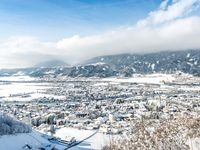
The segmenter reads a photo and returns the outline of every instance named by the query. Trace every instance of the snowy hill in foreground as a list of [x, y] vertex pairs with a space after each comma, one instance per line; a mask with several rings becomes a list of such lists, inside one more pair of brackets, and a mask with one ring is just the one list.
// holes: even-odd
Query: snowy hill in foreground
[[[0, 136], [0, 150], [37, 150], [41, 149], [48, 150], [53, 150], [53, 148], [55, 148], [54, 150], [62, 150], [67, 149], [67, 147], [63, 145], [61, 145], [54, 143], [49, 142], [45, 137], [43, 137], [41, 133], [34, 131], [30, 133], [25, 133], [13, 135], [8, 135]], [[102, 149], [102, 146], [105, 146], [106, 142], [107, 144], [110, 142], [106, 141], [111, 138], [107, 135], [103, 135], [99, 133], [97, 133], [92, 137], [80, 144], [70, 148], [70, 150], [85, 150], [98, 149]], [[56, 134], [57, 137], [63, 138], [68, 135], [71, 135], [76, 136], [78, 141], [86, 137], [90, 136], [93, 132], [91, 131], [74, 129], [70, 128], [62, 128], [61, 130], [60, 128]], [[199, 138], [192, 138], [190, 142], [191, 146], [193, 150], [199, 150], [200, 146], [199, 142], [200, 140]], [[26, 147], [26, 145], [28, 145], [31, 147]]]
[[54, 146], [48, 140], [42, 137], [42, 134], [39, 133], [32, 130], [30, 126], [15, 119], [5, 114], [0, 114], [0, 150], [14, 150], [33, 149], [41, 149], [39, 148], [52, 149]]
[[[26, 150], [30, 149], [34, 150], [38, 150], [42, 148], [45, 148], [45, 150], [50, 150], [54, 147], [58, 150], [62, 150], [68, 147], [71, 147], [70, 150], [85, 150], [98, 149], [102, 149], [102, 147], [109, 143], [110, 136], [90, 130], [81, 130], [70, 128], [62, 128], [57, 130], [55, 136], [64, 139], [67, 137], [75, 137], [75, 138], [78, 143], [77, 145], [72, 144], [67, 146], [56, 142], [50, 142], [46, 137], [44, 134], [34, 131], [30, 133], [25, 133], [13, 135], [8, 135], [0, 136], [0, 150]], [[26, 147], [24, 146], [29, 145], [31, 148]], [[80, 143], [78, 142], [83, 141]]]
[[[30, 149], [35, 150], [39, 149], [50, 150], [56, 150], [54, 149], [60, 150], [71, 147], [72, 150], [93, 149], [101, 149], [103, 145], [106, 145], [105, 141], [107, 141], [108, 137], [100, 133], [98, 133], [98, 130], [94, 131], [90, 130], [80, 130], [71, 128], [67, 128], [57, 129], [55, 133], [55, 138], [46, 134], [41, 133], [34, 130], [32, 130], [30, 126], [26, 124], [14, 119], [11, 117], [4, 114], [0, 114], [0, 150], [21, 150]], [[66, 137], [71, 137], [70, 139], [66, 139]], [[96, 141], [97, 138], [102, 140], [100, 140]], [[71, 139], [76, 139], [74, 140]]]
[[0, 137], [0, 149], [3, 150], [18, 150], [31, 149], [27, 147], [25, 146], [28, 145], [34, 149], [44, 148], [44, 147], [48, 148], [52, 148], [53, 146], [48, 140], [42, 137], [40, 133], [36, 132], [32, 132], [30, 133], [24, 133], [13, 135], [5, 135]]

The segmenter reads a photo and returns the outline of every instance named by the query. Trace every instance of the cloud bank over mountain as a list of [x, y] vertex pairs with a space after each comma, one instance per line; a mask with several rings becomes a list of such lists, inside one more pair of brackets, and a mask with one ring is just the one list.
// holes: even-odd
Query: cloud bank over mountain
[[149, 13], [147, 17], [138, 21], [137, 23], [128, 27], [123, 27], [95, 35], [84, 36], [76, 35], [58, 40], [53, 42], [45, 42], [41, 41], [36, 38], [27, 36], [24, 37], [18, 36], [2, 41], [0, 46], [1, 52], [0, 57], [1, 65], [0, 67], [23, 67], [30, 66], [39, 62], [54, 59], [59, 59], [64, 60], [69, 63], [74, 63], [97, 56], [124, 53], [144, 53], [155, 52], [163, 50], [175, 50], [196, 49], [200, 49], [200, 18], [198, 13], [193, 13], [199, 10], [200, 0], [165, 0], [160, 4], [159, 8]]

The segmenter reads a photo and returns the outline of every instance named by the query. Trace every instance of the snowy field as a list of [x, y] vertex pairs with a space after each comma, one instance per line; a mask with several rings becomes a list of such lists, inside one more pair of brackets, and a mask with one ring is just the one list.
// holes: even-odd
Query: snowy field
[[51, 87], [48, 83], [31, 82], [34, 81], [38, 81], [34, 78], [33, 78], [26, 76], [15, 76], [13, 77], [0, 77], [0, 99], [4, 101], [29, 101], [33, 99], [46, 97], [51, 98], [61, 99], [65, 99], [65, 97], [63, 96], [58, 96], [47, 94], [40, 93]]
[[[32, 81], [37, 81], [37, 79], [27, 76], [13, 76], [9, 77], [0, 77], [0, 98], [1, 100], [12, 101], [28, 101], [37, 98], [47, 97], [51, 98], [52, 97], [58, 99], [65, 99], [65, 97], [63, 96], [58, 96], [47, 94], [42, 94], [41, 92], [45, 90], [45, 89], [52, 88], [49, 83], [44, 83], [34, 82]], [[153, 74], [151, 75], [137, 75], [133, 77], [129, 78], [108, 78], [100, 79], [101, 82], [99, 83], [94, 84], [94, 86], [105, 86], [109, 84], [107, 83], [113, 84], [124, 83], [128, 82], [133, 83], [138, 83], [157, 84], [161, 84], [164, 82], [172, 82], [175, 78], [171, 75], [157, 74]], [[27, 96], [22, 96], [25, 95]]]
[[[58, 150], [62, 150], [66, 148], [66, 146], [51, 143], [46, 139], [39, 133], [34, 131], [35, 132], [30, 133], [26, 133], [13, 135], [5, 135], [0, 137], [0, 150], [24, 150], [24, 146], [28, 144], [28, 145], [32, 146], [33, 149], [37, 149], [43, 145], [50, 145], [55, 146]], [[71, 147], [70, 150], [98, 150], [102, 149], [102, 146], [109, 142], [112, 138], [107, 135], [104, 135], [100, 133], [97, 133], [92, 137], [88, 139], [82, 143], [74, 147]], [[78, 141], [83, 139], [89, 136], [94, 133], [94, 131], [82, 130], [75, 129], [71, 128], [62, 128], [56, 132], [56, 136], [65, 139], [66, 135], [69, 136], [74, 136], [77, 140]], [[200, 146], [199, 145], [199, 138], [192, 138], [194, 139], [190, 139], [191, 146], [193, 150], [199, 150]]]
[[[51, 144], [55, 146], [58, 150], [62, 150], [67, 147], [62, 145], [51, 143], [46, 139], [38, 132], [35, 132], [35, 131], [31, 133], [27, 133], [12, 135], [5, 135], [1, 137], [0, 138], [0, 150], [23, 150], [23, 148], [26, 144], [30, 145], [35, 149], [42, 145], [46, 145]], [[109, 136], [101, 134], [102, 133], [97, 133], [92, 137], [90, 138], [78, 145], [70, 148], [70, 150], [92, 150], [90, 149], [96, 150], [100, 150], [109, 141]], [[85, 130], [81, 130], [70, 128], [62, 128], [56, 132], [56, 136], [62, 138], [60, 139], [65, 139], [66, 135], [68, 136], [75, 137], [77, 141], [79, 141], [89, 136], [95, 132], [93, 131]]]
[[[31, 146], [33, 149], [37, 149], [43, 145], [47, 145], [51, 144], [48, 140], [42, 137], [40, 133], [36, 132], [31, 132], [33, 133], [27, 133], [12, 135], [5, 135], [1, 137], [0, 138], [0, 150], [24, 150], [24, 146], [27, 144]], [[65, 148], [64, 146], [56, 145], [56, 148], [60, 149], [58, 150], [63, 150]]]
[[0, 77], [0, 81], [16, 81], [14, 82], [19, 81], [17, 82], [22, 81], [35, 81], [36, 79], [32, 77], [26, 76], [11, 76], [7, 77]]
[[[88, 139], [84, 141], [84, 142], [77, 146], [72, 148], [72, 150], [83, 149], [98, 149], [98, 150], [102, 149], [102, 147], [109, 143], [110, 139], [112, 139], [112, 137], [108, 135], [106, 135], [102, 133], [96, 133], [95, 135]], [[62, 128], [58, 130], [57, 129], [55, 136], [60, 138], [64, 140], [65, 140], [67, 136], [70, 137], [76, 137], [74, 138], [78, 141], [80, 141], [88, 137], [94, 133], [96, 131], [88, 130], [81, 130], [73, 128]]]
[[105, 81], [117, 83], [140, 83], [155, 84], [162, 84], [164, 82], [171, 82], [175, 80], [175, 79], [172, 75], [168, 74], [170, 75], [166, 74], [153, 74], [149, 75], [136, 75], [132, 77], [128, 78], [115, 78], [117, 77], [111, 78], [106, 78], [102, 80]]

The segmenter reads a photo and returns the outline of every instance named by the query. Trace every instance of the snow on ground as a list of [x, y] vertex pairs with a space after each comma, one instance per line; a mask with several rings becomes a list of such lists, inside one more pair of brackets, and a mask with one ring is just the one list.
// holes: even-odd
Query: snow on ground
[[47, 88], [49, 87], [47, 87], [38, 85], [38, 87], [35, 83], [35, 85], [27, 83], [12, 83], [10, 84], [0, 85], [0, 96], [4, 96], [7, 97], [11, 95], [9, 94], [17, 94], [21, 93], [22, 94], [27, 93], [38, 92], [36, 91], [41, 90]]
[[52, 98], [61, 100], [65, 100], [66, 98], [66, 96], [60, 96], [48, 94], [36, 93], [32, 94], [31, 95], [31, 99], [41, 98], [45, 97], [48, 98]]
[[0, 99], [3, 101], [22, 101], [20, 102], [25, 101], [30, 101], [34, 99], [45, 98], [43, 97], [47, 98], [51, 98], [50, 99], [52, 98], [61, 100], [65, 100], [67, 98], [64, 96], [59, 96], [48, 94], [36, 93], [32, 93], [34, 94], [30, 94], [30, 97], [7, 97]]
[[132, 83], [141, 83], [156, 84], [162, 84], [164, 82], [171, 82], [176, 79], [171, 75], [167, 74], [152, 74], [150, 75], [141, 75], [128, 78], [115, 78], [117, 77], [111, 78], [106, 78], [101, 80], [105, 81], [112, 82], [127, 83], [125, 82]]
[[[35, 148], [39, 148], [37, 147], [41, 145], [42, 144], [50, 144], [50, 142], [41, 136], [41, 134], [37, 132], [33, 132], [31, 133], [27, 133], [12, 135], [8, 135], [0, 136], [0, 150], [23, 150], [23, 147], [27, 144], [28, 144], [34, 147]], [[60, 146], [56, 146], [60, 149], [64, 148], [61, 146]]]
[[[2, 100], [11, 101], [16, 101], [14, 100], [21, 101], [25, 101], [30, 100], [36, 98], [49, 97], [49, 98], [53, 97], [59, 99], [63, 99], [66, 97], [62, 96], [57, 96], [46, 94], [41, 94], [42, 91], [50, 87], [46, 85], [48, 84], [34, 83], [13, 83], [9, 84], [0, 84], [0, 96]], [[26, 96], [27, 94], [30, 96], [24, 97], [21, 96], [25, 94]]]
[[108, 83], [104, 83], [100, 82], [101, 83], [97, 83], [92, 86], [108, 86]]
[[[67, 147], [57, 144], [51, 143], [40, 134], [39, 132], [34, 131], [30, 133], [25, 133], [13, 135], [8, 135], [0, 136], [0, 150], [23, 150], [23, 147], [27, 144], [31, 146], [36, 149], [37, 148], [42, 145], [47, 144], [47, 145], [50, 144], [54, 145], [58, 150], [62, 150]], [[111, 138], [107, 135], [105, 135], [101, 133], [96, 133], [95, 135], [88, 139], [84, 141], [80, 144], [70, 148], [70, 150], [89, 150], [93, 149], [99, 150], [109, 142]], [[57, 131], [55, 135], [55, 136], [65, 140], [66, 138], [66, 136], [71, 137], [75, 137], [75, 138], [77, 142], [82, 140], [88, 137], [94, 133], [96, 131], [86, 130], [80, 130], [72, 128], [62, 128], [58, 130]]]
[[193, 138], [188, 141], [190, 146], [190, 149], [193, 150], [200, 150], [200, 138]]
[[[28, 76], [13, 76], [9, 77], [0, 77], [1, 84], [0, 85], [0, 97], [8, 97], [12, 94], [17, 94], [21, 93], [19, 94], [30, 93], [37, 92], [39, 90], [47, 88], [47, 85], [45, 88], [44, 84], [38, 83], [22, 83], [24, 82], [16, 83], [12, 83], [12, 81], [34, 81], [35, 79], [36, 78], [32, 78]], [[5, 81], [9, 81], [8, 83], [6, 82], [5, 84]]]
[[[78, 145], [75, 147], [71, 148], [71, 150], [88, 149], [102, 149], [102, 147], [106, 145], [110, 141], [111, 137], [108, 135], [107, 135], [100, 133], [96, 133], [96, 134], [79, 145]], [[55, 136], [58, 137], [59, 137], [64, 140], [67, 137], [65, 136], [76, 137], [74, 138], [78, 141], [80, 141], [88, 137], [94, 133], [96, 131], [88, 130], [82, 130], [71, 128], [62, 128], [57, 130]]]
[[183, 87], [177, 88], [178, 90], [191, 91], [200, 91], [200, 88], [198, 87], [194, 87], [196, 86], [192, 87]]
[[0, 81], [34, 81], [37, 79], [29, 76], [10, 76], [8, 77], [0, 77]]
[[[24, 76], [18, 77], [20, 76], [18, 76], [10, 77], [0, 77], [0, 94], [1, 100], [10, 101], [29, 101], [36, 98], [41, 98], [45, 97], [50, 98], [61, 99], [61, 100], [65, 99], [65, 96], [58, 96], [47, 94], [45, 94], [39, 93], [46, 89], [50, 88], [52, 87], [48, 84], [50, 83], [32, 83], [22, 82], [25, 81], [32, 81], [35, 79], [30, 77]], [[21, 81], [19, 82], [11, 82], [13, 81]], [[5, 83], [5, 81], [10, 81], [7, 83]], [[22, 95], [29, 95], [23, 97]]]
[[[117, 136], [114, 137], [114, 136], [105, 135], [101, 133], [97, 133], [97, 134], [90, 138], [86, 140], [82, 143], [81, 144], [71, 148], [69, 149], [74, 150], [98, 150], [102, 149], [103, 146], [110, 143], [113, 139], [117, 139]], [[55, 136], [62, 138], [60, 139], [65, 139], [66, 136], [75, 137], [76, 140], [79, 141], [89, 136], [94, 133], [94, 131], [86, 130], [81, 130], [70, 128], [62, 128], [56, 132]], [[195, 150], [200, 150], [200, 138], [193, 138], [188, 141], [189, 143], [190, 149]], [[118, 138], [120, 138], [119, 136]]]

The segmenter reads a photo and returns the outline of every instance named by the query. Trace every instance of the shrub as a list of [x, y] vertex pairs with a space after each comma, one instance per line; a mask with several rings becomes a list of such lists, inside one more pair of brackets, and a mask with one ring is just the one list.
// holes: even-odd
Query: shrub
[[115, 141], [104, 147], [104, 150], [169, 150], [173, 149], [180, 150], [187, 150], [191, 148], [191, 143], [189, 143], [191, 138], [200, 137], [200, 118], [189, 117], [185, 117], [183, 118], [175, 118], [171, 120], [164, 120], [160, 122], [153, 123], [149, 121], [138, 122], [133, 130], [131, 135], [126, 139]]
[[28, 125], [26, 125], [26, 124], [16, 120], [5, 114], [0, 114], [0, 135], [14, 134], [19, 133], [28, 133], [32, 131], [31, 127]]

